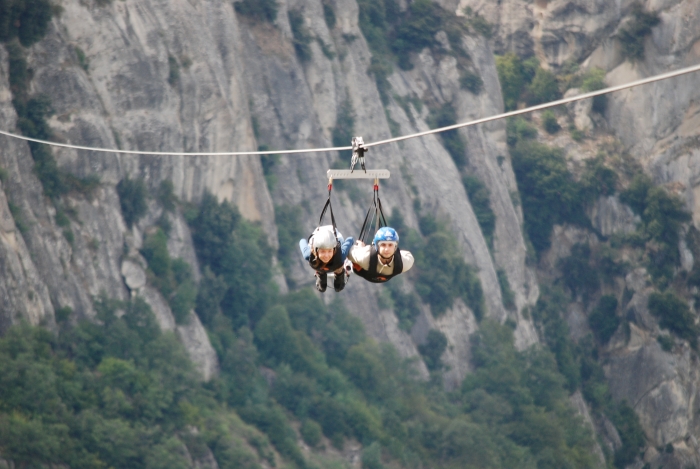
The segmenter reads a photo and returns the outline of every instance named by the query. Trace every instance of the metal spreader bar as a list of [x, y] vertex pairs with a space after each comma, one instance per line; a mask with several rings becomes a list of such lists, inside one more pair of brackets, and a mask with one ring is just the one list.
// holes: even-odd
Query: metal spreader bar
[[385, 169], [373, 170], [360, 171], [356, 173], [351, 170], [329, 169], [327, 172], [327, 178], [332, 179], [386, 179], [390, 178], [390, 171]]

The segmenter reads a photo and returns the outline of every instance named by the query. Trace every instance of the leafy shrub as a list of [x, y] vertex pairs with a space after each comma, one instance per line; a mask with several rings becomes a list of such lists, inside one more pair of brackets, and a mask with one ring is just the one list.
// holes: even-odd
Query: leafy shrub
[[647, 204], [646, 200], [649, 192], [653, 187], [653, 183], [649, 177], [643, 174], [638, 174], [633, 179], [626, 190], [620, 193], [620, 200], [628, 205], [638, 214], [643, 214]]
[[329, 29], [334, 29], [337, 21], [335, 11], [333, 7], [328, 3], [324, 1], [323, 4], [323, 10], [325, 22]]
[[561, 98], [561, 93], [559, 89], [558, 83], [554, 74], [550, 72], [538, 67], [535, 75], [527, 89], [527, 104], [532, 105], [553, 101]]
[[73, 309], [69, 306], [64, 306], [60, 308], [58, 308], [55, 312], [55, 316], [57, 324], [58, 323], [63, 323], [67, 321], [72, 315], [73, 313]]
[[[466, 162], [466, 144], [458, 129], [454, 129], [440, 133], [441, 138], [444, 146], [458, 167], [463, 166]], [[456, 124], [456, 111], [450, 102], [441, 107], [433, 110], [428, 119], [428, 123], [431, 128], [445, 127]]]
[[438, 222], [435, 217], [431, 214], [424, 216], [419, 217], [419, 226], [421, 233], [425, 236], [429, 236], [439, 230], [444, 231], [445, 229], [444, 225]]
[[300, 428], [300, 432], [303, 439], [306, 444], [313, 448], [317, 447], [321, 441], [322, 432], [321, 427], [318, 423], [312, 420], [308, 419], [302, 423]]
[[27, 101], [27, 97], [31, 73], [28, 68], [24, 51], [17, 41], [6, 43], [5, 47], [8, 53], [9, 82], [13, 97], [13, 106], [21, 105]]
[[441, 359], [442, 355], [446, 349], [447, 345], [447, 337], [440, 331], [432, 328], [428, 333], [425, 343], [417, 347], [422, 356], [428, 369], [433, 371], [441, 369], [443, 366]]
[[679, 337], [688, 341], [693, 349], [697, 349], [697, 338], [700, 333], [700, 327], [695, 323], [696, 315], [692, 313], [686, 302], [670, 291], [663, 293], [654, 292], [649, 297], [648, 303], [649, 311], [658, 318], [660, 327], [668, 329]]
[[537, 136], [537, 130], [525, 118], [519, 117], [514, 118], [507, 119], [507, 142], [509, 146], [514, 147], [518, 142], [533, 139]]
[[553, 225], [564, 222], [581, 224], [585, 226], [586, 222], [580, 188], [568, 170], [562, 150], [530, 141], [520, 141], [511, 151], [513, 167], [517, 180], [523, 208], [525, 230], [536, 251], [540, 253], [550, 246], [550, 236]]
[[29, 228], [24, 218], [23, 213], [20, 207], [11, 202], [8, 202], [8, 207], [13, 218], [15, 225], [19, 231], [23, 234], [27, 233]]
[[667, 335], [660, 335], [658, 336], [657, 337], [657, 341], [660, 345], [662, 349], [663, 350], [667, 352], [671, 352], [675, 343], [672, 337]]
[[305, 460], [300, 450], [296, 444], [296, 435], [293, 429], [289, 424], [283, 410], [279, 406], [273, 405], [266, 406], [258, 404], [240, 408], [239, 413], [241, 417], [246, 422], [254, 425], [262, 431], [266, 433], [277, 450], [284, 456], [288, 458], [300, 468], [305, 468], [306, 464]]
[[270, 298], [269, 282], [270, 276], [270, 249], [260, 228], [243, 220], [237, 210], [228, 202], [218, 203], [214, 195], [206, 194], [202, 199], [199, 212], [192, 221], [193, 241], [198, 258], [203, 268], [208, 266], [215, 275], [223, 278], [227, 286], [226, 293], [221, 303], [222, 312], [238, 327], [254, 324], [264, 313]]
[[571, 125], [569, 128], [571, 136], [572, 139], [577, 142], [582, 142], [585, 137], [585, 132], [575, 127], [575, 125]]
[[[582, 77], [581, 90], [584, 92], [590, 92], [603, 89], [607, 86], [604, 81], [605, 75], [605, 71], [599, 68], [595, 67], [588, 70]], [[601, 114], [605, 113], [607, 106], [607, 95], [601, 95], [593, 98], [592, 110]]]
[[176, 207], [177, 198], [174, 194], [174, 187], [172, 181], [166, 179], [161, 182], [158, 189], [156, 198], [159, 203], [164, 210], [170, 212], [174, 211]]
[[385, 55], [389, 52], [389, 48], [386, 33], [392, 24], [391, 22], [396, 20], [400, 12], [398, 3], [394, 0], [358, 0], [359, 12], [359, 25], [363, 34], [367, 40], [368, 44], [374, 55]]
[[189, 281], [183, 281], [176, 289], [173, 296], [168, 300], [175, 320], [177, 324], [186, 324], [190, 313], [195, 307], [198, 294], [197, 288], [192, 281], [188, 280]]
[[638, 3], [633, 5], [632, 10], [632, 19], [618, 32], [617, 37], [622, 47], [623, 56], [634, 62], [644, 60], [644, 46], [645, 38], [652, 33], [652, 28], [660, 23], [660, 18], [657, 12], [648, 13], [644, 11], [642, 5]]
[[423, 301], [431, 305], [432, 313], [436, 316], [443, 314], [452, 304], [457, 297], [461, 297], [474, 313], [475, 317], [479, 320], [483, 317], [485, 310], [483, 292], [480, 281], [473, 267], [466, 264], [459, 256], [455, 255], [458, 251], [453, 235], [441, 230], [429, 235], [424, 248], [417, 258], [417, 264], [419, 268], [419, 280], [415, 288]]
[[525, 78], [523, 74], [521, 62], [515, 54], [510, 53], [505, 55], [496, 57], [496, 65], [501, 87], [506, 112], [516, 109], [518, 101], [525, 85]]
[[308, 62], [312, 57], [312, 53], [310, 45], [312, 37], [304, 23], [304, 18], [302, 12], [298, 10], [290, 10], [288, 12], [288, 16], [293, 38], [293, 42], [296, 54], [302, 62]]
[[154, 316], [145, 302], [139, 299], [127, 303], [100, 298], [94, 303], [100, 323], [82, 321], [74, 327], [61, 327], [54, 336], [44, 329], [25, 326], [11, 328], [0, 341], [0, 398], [3, 404], [0, 414], [0, 439], [4, 457], [13, 459], [14, 464], [35, 467], [59, 464], [72, 467], [162, 467], [161, 463], [174, 468], [188, 467], [179, 442], [173, 444], [173, 435], [189, 432], [179, 410], [183, 402], [202, 404], [212, 410], [217, 407], [205, 394], [182, 346], [172, 334], [161, 333]]
[[550, 134], [554, 134], [561, 130], [561, 126], [559, 125], [554, 112], [550, 110], [547, 110], [542, 113], [542, 123], [545, 130]]
[[395, 37], [392, 44], [392, 49], [399, 57], [399, 66], [405, 70], [412, 68], [409, 56], [410, 53], [419, 51], [425, 48], [434, 46], [436, 42], [435, 36], [442, 27], [444, 15], [444, 11], [439, 5], [428, 0], [414, 0], [410, 5], [403, 20], [397, 27], [395, 33]]
[[390, 293], [393, 306], [393, 310], [399, 321], [399, 328], [405, 331], [410, 331], [420, 313], [420, 298], [415, 292], [405, 293], [401, 290], [400, 283], [401, 278], [397, 278], [387, 284], [387, 288]]
[[604, 165], [603, 161], [599, 156], [597, 158], [586, 160], [584, 171], [581, 177], [581, 182], [582, 190], [588, 202], [592, 202], [600, 196], [606, 196], [614, 194], [616, 191], [619, 179], [617, 172], [610, 168]]
[[52, 8], [51, 3], [47, 0], [2, 0], [0, 3], [0, 41], [6, 42], [18, 37], [21, 44], [26, 47], [31, 45], [43, 38], [46, 33], [52, 14]]
[[288, 205], [275, 206], [275, 220], [278, 227], [278, 236], [279, 244], [278, 255], [280, 260], [284, 267], [289, 268], [295, 257], [300, 255], [297, 247], [299, 239], [308, 235], [304, 233], [301, 223], [301, 207]]
[[[548, 351], [542, 350], [518, 352], [513, 345], [512, 330], [487, 319], [481, 324], [480, 331], [472, 336], [472, 351], [474, 371], [465, 378], [461, 390], [461, 400], [468, 418], [454, 419], [446, 426], [440, 446], [448, 452], [442, 454], [458, 467], [473, 467], [469, 463], [476, 462], [475, 467], [516, 467], [526, 461], [534, 467], [595, 467], [589, 449], [594, 442], [587, 431], [580, 431], [579, 425], [566, 408], [568, 394], [563, 377], [557, 371], [557, 363]], [[565, 462], [575, 454], [582, 458], [576, 463]], [[554, 447], [561, 456], [558, 461], [551, 452]], [[507, 428], [508, 438], [496, 437]]]
[[224, 297], [227, 290], [227, 286], [225, 280], [220, 276], [215, 275], [207, 265], [203, 273], [202, 280], [199, 287], [198, 295], [195, 301], [196, 311], [203, 324], [210, 327], [215, 317], [220, 311], [219, 306]]
[[618, 302], [615, 296], [609, 295], [603, 295], [590, 315], [588, 319], [589, 325], [597, 339], [604, 344], [608, 342], [619, 326], [620, 320], [616, 313]]
[[318, 43], [321, 48], [322, 52], [327, 59], [332, 60], [335, 58], [335, 54], [331, 48], [330, 45], [326, 44], [320, 37], [316, 37], [316, 42]]
[[507, 309], [511, 310], [515, 309], [515, 297], [514, 293], [511, 288], [509, 282], [507, 275], [502, 269], [497, 270], [497, 275], [502, 296], [502, 300], [503, 306]]
[[82, 69], [86, 72], [90, 71], [89, 70], [89, 61], [87, 58], [85, 53], [81, 48], [76, 46], [75, 49], [76, 56], [78, 60], [78, 63]]
[[477, 13], [469, 15], [468, 24], [474, 31], [488, 39], [492, 38], [493, 32], [493, 26], [482, 16]]
[[[27, 83], [21, 83], [18, 78], [13, 90], [13, 94], [17, 91], [13, 104], [18, 115], [18, 126], [24, 135], [35, 139], [48, 140], [52, 139], [52, 133], [45, 119], [54, 113], [49, 99], [46, 95], [41, 95], [30, 98], [26, 95], [26, 89]], [[28, 142], [35, 164], [33, 170], [42, 184], [45, 195], [51, 199], [55, 199], [68, 192], [73, 187], [80, 187], [80, 184], [89, 180], [82, 180], [64, 172], [59, 169], [48, 145], [35, 142]], [[22, 75], [21, 69], [26, 68], [26, 62], [21, 54], [13, 59], [14, 52], [10, 51], [10, 72]], [[11, 77], [11, 84], [15, 81]]]
[[616, 467], [621, 469], [632, 463], [643, 447], [645, 443], [645, 435], [638, 417], [633, 408], [629, 406], [626, 402], [622, 402], [616, 412], [612, 413], [611, 418], [617, 429], [623, 445], [615, 452], [614, 461]]
[[637, 233], [642, 242], [651, 241], [656, 242], [647, 244], [648, 263], [647, 267], [653, 278], [662, 284], [673, 277], [673, 270], [680, 260], [679, 253], [677, 248], [681, 227], [691, 219], [690, 215], [685, 209], [683, 201], [677, 196], [669, 194], [666, 190], [660, 187], [654, 187], [647, 175], [637, 175], [632, 181], [628, 188], [620, 194], [621, 201], [627, 204], [637, 213], [641, 215], [642, 223]]
[[469, 91], [473, 94], [478, 95], [481, 91], [483, 87], [483, 82], [482, 78], [478, 74], [471, 72], [467, 71], [463, 71], [460, 76], [460, 87]]
[[468, 195], [471, 204], [487, 245], [492, 249], [493, 247], [493, 237], [495, 230], [495, 226], [496, 218], [494, 213], [490, 206], [490, 197], [489, 190], [483, 182], [474, 176], [464, 176], [462, 181]]
[[600, 285], [600, 280], [597, 269], [591, 265], [591, 252], [589, 244], [579, 244], [572, 247], [570, 256], [562, 259], [558, 262], [558, 267], [561, 272], [564, 283], [570, 290], [574, 298], [582, 296], [585, 304], [589, 297], [599, 289]]
[[560, 289], [544, 288], [532, 312], [533, 317], [538, 325], [543, 328], [545, 343], [555, 355], [559, 372], [566, 378], [567, 388], [572, 392], [581, 384], [581, 372], [577, 363], [575, 349], [569, 338], [569, 328], [567, 323], [561, 315], [565, 310], [568, 299]]
[[182, 258], [171, 259], [167, 247], [167, 237], [163, 230], [159, 229], [145, 239], [141, 252], [148, 263], [148, 268], [152, 275], [150, 279], [168, 302], [177, 324], [186, 324], [190, 311], [197, 305], [198, 293], [190, 266]]
[[147, 202], [146, 204], [147, 191], [145, 183], [141, 178], [132, 180], [127, 176], [117, 184], [116, 189], [119, 196], [122, 213], [127, 227], [131, 228], [133, 224], [146, 214], [147, 210]]
[[[501, 86], [505, 109], [507, 111], [516, 109], [521, 97], [536, 76], [540, 68], [536, 58], [531, 58], [523, 61], [514, 54], [510, 53], [496, 57], [496, 66]], [[544, 96], [548, 94], [547, 86], [550, 77], [546, 74], [547, 72], [542, 71], [538, 80], [538, 86], [533, 90], [537, 93], [542, 92]]]
[[381, 461], [381, 447], [377, 441], [366, 447], [362, 453], [362, 469], [384, 469], [384, 466]]
[[276, 20], [278, 7], [276, 0], [243, 0], [234, 4], [235, 10], [240, 14], [251, 18], [258, 21], [264, 21], [272, 23]]
[[56, 210], [55, 221], [56, 225], [60, 227], [68, 227], [70, 224], [70, 220], [67, 215], [65, 211], [59, 208]]

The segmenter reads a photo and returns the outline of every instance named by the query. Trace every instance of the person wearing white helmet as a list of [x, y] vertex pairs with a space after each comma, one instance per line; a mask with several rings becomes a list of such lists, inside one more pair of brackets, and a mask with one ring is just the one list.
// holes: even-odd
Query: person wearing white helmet
[[330, 271], [335, 273], [334, 288], [336, 292], [342, 291], [346, 283], [346, 274], [343, 266], [349, 251], [355, 240], [351, 237], [344, 240], [341, 233], [331, 225], [325, 225], [315, 229], [309, 239], [300, 239], [299, 244], [303, 257], [316, 272], [316, 288], [323, 293], [327, 287], [327, 275]]
[[392, 227], [381, 227], [375, 235], [372, 245], [365, 245], [362, 241], [358, 241], [356, 245], [352, 247], [347, 257], [353, 264], [353, 270], [356, 274], [373, 283], [384, 283], [393, 277], [409, 270], [414, 265], [414, 258], [410, 252], [398, 249], [399, 238], [398, 233]]

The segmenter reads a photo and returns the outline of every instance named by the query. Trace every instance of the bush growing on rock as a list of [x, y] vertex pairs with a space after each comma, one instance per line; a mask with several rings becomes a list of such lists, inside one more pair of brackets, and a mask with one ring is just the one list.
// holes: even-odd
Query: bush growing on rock
[[[458, 129], [442, 132], [440, 135], [444, 146], [454, 161], [458, 168], [464, 166], [466, 162], [466, 144]], [[445, 127], [456, 124], [456, 111], [452, 105], [448, 103], [438, 108], [432, 109], [428, 121], [431, 128]]]
[[449, 235], [442, 226], [427, 237], [424, 249], [415, 251], [416, 263], [419, 268], [419, 280], [416, 286], [416, 290], [425, 303], [430, 304], [432, 312], [435, 316], [439, 316], [452, 306], [455, 299], [461, 297], [474, 313], [478, 321], [483, 317], [485, 308], [483, 291], [480, 280], [473, 267], [465, 263], [461, 258], [450, 254], [458, 251], [454, 237]]
[[527, 88], [527, 105], [533, 105], [553, 101], [560, 98], [561, 94], [557, 80], [554, 74], [548, 71], [538, 67], [534, 77]]
[[[605, 76], [605, 71], [599, 68], [594, 67], [594, 68], [587, 70], [585, 74], [582, 77], [581, 90], [584, 92], [590, 92], [600, 90], [606, 87], [604, 80]], [[607, 107], [607, 96], [604, 95], [593, 97], [592, 111], [603, 114]]]
[[303, 62], [308, 62], [312, 57], [312, 51], [310, 45], [312, 40], [312, 36], [304, 24], [304, 18], [302, 12], [298, 10], [288, 10], [288, 17], [293, 37], [293, 44], [298, 58]]
[[465, 176], [462, 181], [466, 191], [487, 245], [493, 249], [493, 237], [495, 230], [495, 224], [496, 218], [494, 213], [490, 206], [490, 197], [489, 190], [483, 182], [474, 176]]
[[276, 20], [278, 8], [276, 0], [242, 0], [242, 1], [234, 3], [235, 10], [240, 14], [251, 18], [258, 21], [264, 21], [272, 23]]
[[654, 292], [649, 297], [648, 303], [649, 311], [659, 319], [659, 326], [668, 329], [679, 337], [688, 341], [693, 349], [697, 349], [697, 339], [700, 334], [700, 327], [695, 323], [696, 315], [692, 313], [687, 303], [672, 292], [668, 291], [663, 293]]
[[678, 250], [679, 234], [681, 227], [691, 219], [690, 215], [685, 209], [683, 201], [677, 196], [668, 193], [664, 188], [653, 186], [652, 180], [648, 176], [641, 174], [634, 177], [628, 188], [620, 194], [620, 200], [630, 206], [642, 219], [642, 224], [638, 227], [637, 235], [647, 248], [647, 268], [654, 279], [660, 284], [664, 284], [673, 278], [675, 266], [679, 264], [680, 258]]
[[441, 357], [447, 346], [447, 337], [440, 331], [432, 328], [428, 333], [425, 343], [419, 346], [418, 349], [423, 357], [428, 369], [433, 371], [441, 369], [443, 365], [441, 359]]
[[589, 325], [599, 341], [604, 344], [608, 342], [619, 326], [620, 320], [616, 314], [618, 303], [617, 299], [611, 295], [603, 295], [590, 315], [588, 319]]
[[198, 293], [194, 280], [191, 267], [182, 258], [171, 259], [167, 247], [167, 235], [159, 228], [155, 233], [150, 234], [144, 242], [141, 252], [148, 263], [148, 268], [151, 275], [149, 279], [160, 292], [168, 302], [177, 324], [185, 324], [191, 310], [195, 308]]
[[[537, 59], [533, 57], [526, 60], [522, 60], [513, 53], [509, 53], [502, 56], [496, 56], [496, 66], [503, 95], [505, 110], [508, 111], [516, 109], [521, 97], [533, 81], [540, 69]], [[534, 90], [537, 93], [542, 92], [544, 97], [548, 93], [546, 86], [550, 78], [547, 72], [542, 71], [538, 80], [538, 84]]]
[[23, 46], [27, 47], [42, 39], [46, 32], [52, 15], [52, 8], [51, 3], [47, 0], [0, 0], [0, 41], [6, 42], [17, 37]]
[[542, 124], [546, 132], [550, 134], [554, 134], [561, 130], [561, 126], [559, 125], [554, 112], [550, 110], [547, 110], [542, 113]]
[[651, 34], [652, 28], [660, 23], [660, 18], [657, 12], [645, 12], [641, 4], [637, 3], [632, 6], [632, 19], [618, 32], [617, 37], [622, 47], [622, 52], [624, 56], [634, 62], [644, 60], [644, 45], [646, 37]]
[[478, 74], [468, 71], [463, 71], [460, 76], [460, 87], [467, 90], [476, 95], [480, 93], [483, 87], [483, 82], [482, 78]]
[[567, 168], [562, 149], [549, 147], [533, 141], [519, 141], [511, 151], [513, 167], [517, 179], [522, 202], [525, 230], [536, 251], [540, 253], [550, 246], [550, 235], [554, 224], [565, 222], [586, 225], [587, 220], [584, 214], [580, 188]]
[[133, 224], [146, 214], [147, 208], [146, 198], [147, 196], [147, 191], [145, 183], [141, 178], [132, 180], [127, 176], [117, 184], [116, 189], [119, 196], [123, 217], [127, 227], [131, 228]]

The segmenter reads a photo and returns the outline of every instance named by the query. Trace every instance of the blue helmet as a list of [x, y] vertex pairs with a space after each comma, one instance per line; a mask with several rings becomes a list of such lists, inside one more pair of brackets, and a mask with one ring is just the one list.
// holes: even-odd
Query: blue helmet
[[395, 229], [388, 227], [382, 227], [377, 231], [373, 240], [373, 244], [377, 247], [379, 242], [394, 242], [398, 244], [399, 240], [399, 236]]

